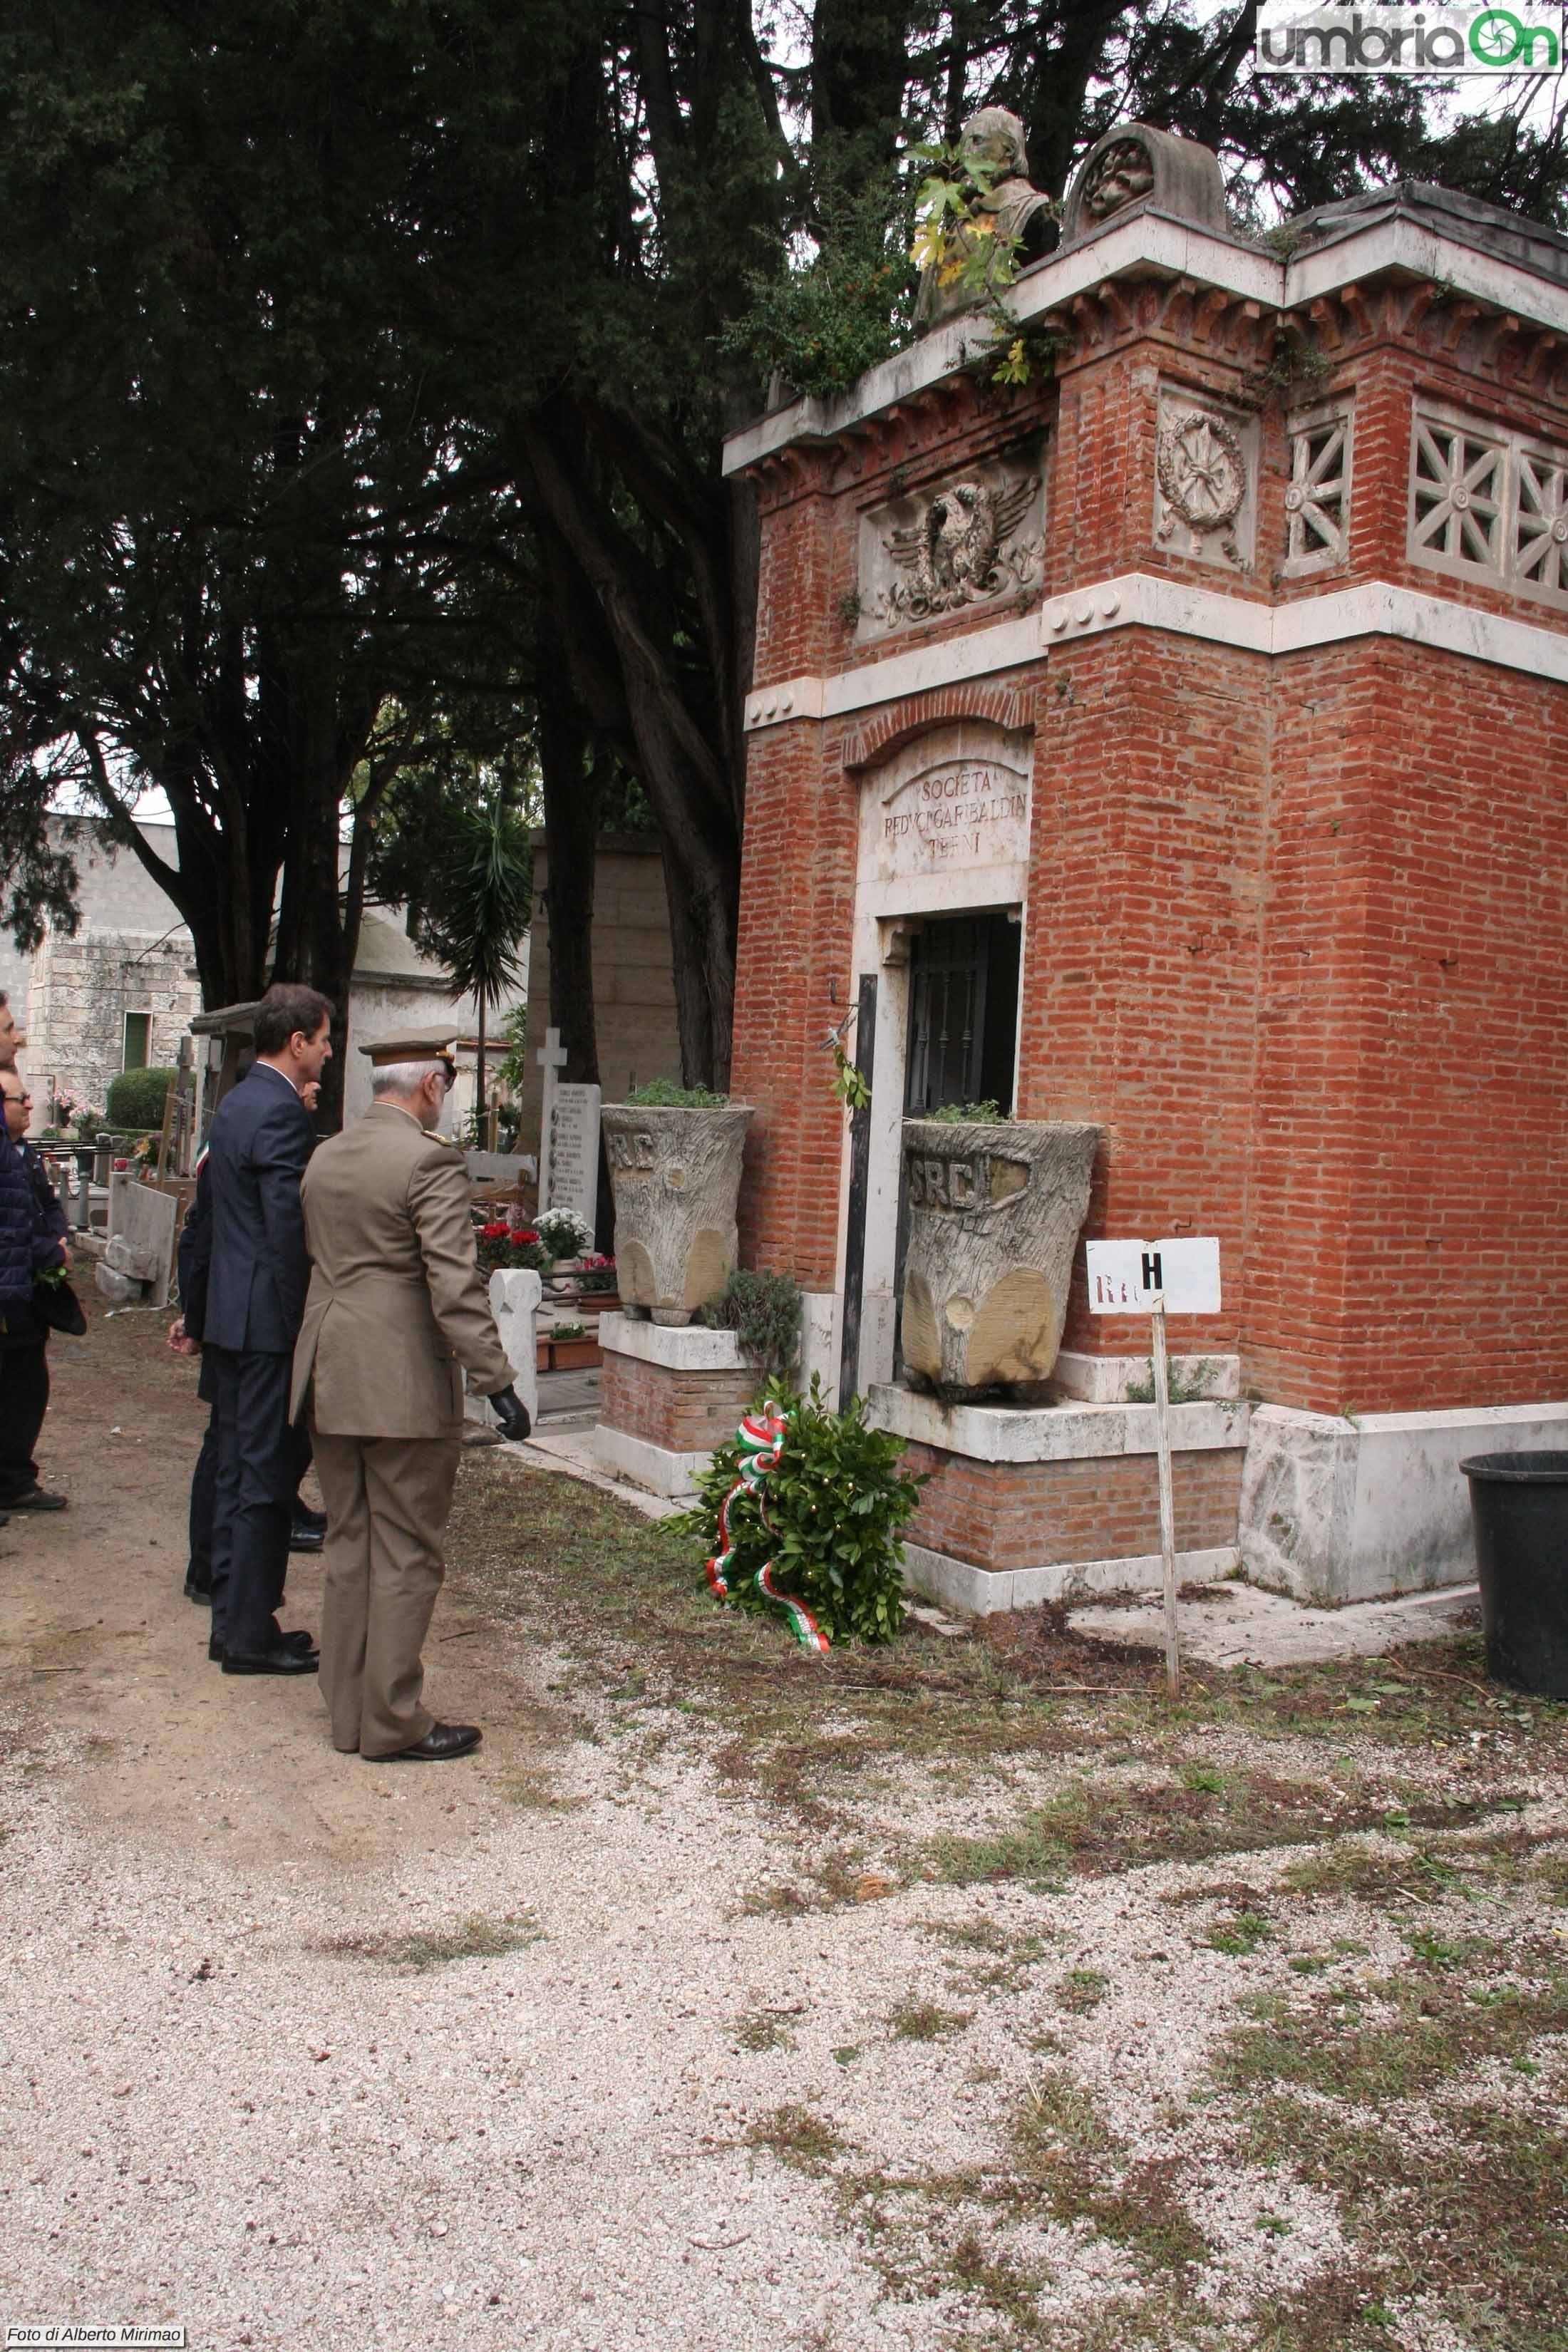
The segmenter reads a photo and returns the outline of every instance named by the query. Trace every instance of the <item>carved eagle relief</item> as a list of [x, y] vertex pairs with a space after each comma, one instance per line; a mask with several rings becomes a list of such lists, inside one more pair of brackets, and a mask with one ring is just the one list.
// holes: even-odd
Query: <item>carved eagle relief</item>
[[972, 478], [945, 486], [929, 499], [912, 523], [891, 530], [884, 543], [892, 561], [910, 577], [886, 591], [885, 609], [888, 619], [915, 619], [954, 610], [1011, 586], [1026, 586], [1037, 568], [1041, 550], [1038, 540], [1009, 551], [1007, 544], [1038, 493], [1041, 478], [1036, 474], [995, 488]]

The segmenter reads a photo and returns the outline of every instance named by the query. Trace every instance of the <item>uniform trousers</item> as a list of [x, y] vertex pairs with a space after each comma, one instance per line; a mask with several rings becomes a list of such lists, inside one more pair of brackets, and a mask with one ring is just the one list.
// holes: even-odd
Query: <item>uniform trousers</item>
[[423, 1705], [422, 1648], [445, 1570], [443, 1543], [460, 1452], [458, 1436], [429, 1439], [364, 1438], [327, 1433], [317, 1427], [313, 1431], [316, 1465], [328, 1518], [320, 1677], [335, 1748], [374, 1758], [393, 1756], [422, 1740], [436, 1719]]

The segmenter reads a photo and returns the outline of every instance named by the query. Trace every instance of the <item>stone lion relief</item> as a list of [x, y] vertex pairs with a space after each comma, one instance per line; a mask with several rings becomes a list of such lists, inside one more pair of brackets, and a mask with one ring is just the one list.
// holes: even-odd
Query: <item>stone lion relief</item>
[[859, 634], [865, 635], [945, 615], [998, 596], [1034, 590], [1042, 578], [1044, 549], [1043, 478], [1039, 470], [984, 465], [922, 493], [895, 500], [862, 518], [859, 582]]

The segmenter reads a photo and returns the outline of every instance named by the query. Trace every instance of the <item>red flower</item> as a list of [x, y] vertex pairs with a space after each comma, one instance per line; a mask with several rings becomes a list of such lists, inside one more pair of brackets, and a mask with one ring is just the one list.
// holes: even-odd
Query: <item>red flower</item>
[[486, 1241], [497, 1241], [508, 1237], [509, 1228], [503, 1220], [483, 1225], [480, 1230], [480, 1238]]
[[510, 1228], [507, 1237], [515, 1244], [537, 1243], [540, 1237], [536, 1230], [528, 1228]]

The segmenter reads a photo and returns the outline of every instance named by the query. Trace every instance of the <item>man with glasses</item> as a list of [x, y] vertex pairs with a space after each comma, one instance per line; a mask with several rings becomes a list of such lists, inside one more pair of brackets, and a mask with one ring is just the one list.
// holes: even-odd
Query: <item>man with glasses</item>
[[24, 1140], [31, 1118], [31, 1097], [14, 1063], [0, 1063], [0, 1096], [4, 1096], [4, 1135], [0, 1139], [0, 1525], [14, 1512], [53, 1512], [66, 1508], [66, 1496], [42, 1489], [33, 1454], [47, 1411], [49, 1391], [47, 1352], [48, 1327], [34, 1307], [34, 1288], [38, 1276], [69, 1265], [65, 1216], [35, 1149]]
[[443, 1544], [459, 1454], [465, 1370], [473, 1389], [489, 1397], [508, 1437], [526, 1437], [529, 1427], [477, 1267], [469, 1181], [461, 1151], [436, 1132], [456, 1070], [452, 1045], [402, 1036], [371, 1045], [373, 1105], [356, 1126], [319, 1146], [300, 1187], [311, 1277], [295, 1360], [291, 1412], [308, 1399], [317, 1468], [328, 1517], [320, 1675], [335, 1748], [374, 1760], [447, 1760], [478, 1746], [479, 1727], [437, 1721], [423, 1703], [421, 1651], [444, 1572]]

